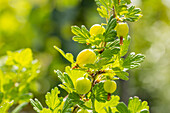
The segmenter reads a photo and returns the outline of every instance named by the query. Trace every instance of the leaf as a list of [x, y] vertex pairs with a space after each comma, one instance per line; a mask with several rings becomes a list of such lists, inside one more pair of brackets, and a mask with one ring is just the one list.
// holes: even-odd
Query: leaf
[[72, 33], [76, 35], [76, 36], [73, 37], [73, 40], [78, 42], [81, 43], [86, 43], [86, 40], [89, 39], [90, 35], [89, 31], [87, 29], [83, 24], [81, 27], [81, 29], [77, 26], [72, 26], [71, 29]]
[[100, 8], [97, 8], [97, 12], [98, 11], [100, 16], [104, 18], [109, 18], [107, 10], [104, 6], [100, 6]]
[[103, 86], [104, 84], [105, 83], [101, 82], [97, 84], [93, 87], [92, 91], [95, 97], [95, 99], [99, 102], [106, 102], [107, 100], [108, 93], [106, 92], [105, 91]]
[[106, 112], [107, 113], [113, 113], [111, 108], [109, 107], [108, 106], [108, 110], [105, 108], [104, 108]]
[[[114, 39], [116, 37], [116, 33], [113, 29], [116, 27], [117, 23], [117, 19], [113, 18], [113, 16], [111, 16], [106, 27], [106, 30], [104, 34], [105, 38], [105, 40], [108, 40], [109, 37], [109, 39], [112, 38]], [[110, 38], [110, 36], [111, 36], [111, 37]]]
[[[70, 77], [67, 73], [62, 74], [62, 72], [58, 70], [57, 71], [53, 71], [58, 75], [58, 77], [60, 80], [64, 85], [60, 85], [60, 87], [64, 89], [68, 92], [69, 92], [69, 93], [73, 91], [74, 87], [73, 83]], [[66, 87], [65, 88], [65, 86], [66, 86]]]
[[132, 22], [133, 22], [137, 21], [141, 16], [142, 18], [141, 9], [139, 8], [135, 8], [135, 6], [131, 6], [127, 11], [129, 12], [123, 15], [125, 15], [125, 20]]
[[87, 109], [92, 109], [90, 108], [86, 106], [85, 107], [84, 101], [80, 100], [80, 97], [77, 93], [73, 92], [74, 93], [70, 93], [67, 98], [64, 104], [62, 111], [62, 113], [65, 113], [70, 111], [70, 108], [77, 104], [82, 108]]
[[131, 0], [124, 0], [128, 3], [126, 4], [130, 4], [131, 2]]
[[105, 40], [103, 41], [108, 42], [112, 42], [116, 39], [117, 33], [116, 31], [112, 29], [111, 31], [110, 29], [110, 33], [106, 36], [105, 35]]
[[44, 107], [42, 111], [39, 112], [42, 113], [54, 113], [49, 109], [45, 108]]
[[128, 113], [128, 109], [126, 105], [122, 102], [120, 102], [116, 107], [119, 112], [122, 113]]
[[96, 4], [99, 6], [103, 5], [105, 7], [108, 9], [109, 9], [106, 1], [104, 0], [95, 0]]
[[113, 0], [95, 0], [96, 4], [100, 7], [101, 6], [107, 7], [105, 8], [109, 11], [111, 11], [114, 3], [113, 4]]
[[106, 46], [106, 47], [110, 48], [110, 47], [114, 48], [115, 47], [119, 47], [120, 45], [119, 46], [120, 40], [118, 39], [116, 40], [115, 40], [112, 42], [108, 42]]
[[83, 77], [86, 72], [81, 70], [71, 69], [70, 66], [68, 66], [65, 68], [65, 72], [68, 74], [72, 81], [74, 86], [75, 86], [76, 80], [81, 77]]
[[127, 80], [125, 81], [129, 80], [128, 76], [130, 75], [126, 72], [122, 71], [118, 72], [115, 72], [118, 77], [123, 80]]
[[19, 64], [19, 66], [28, 67], [29, 67], [29, 66], [32, 62], [33, 58], [32, 51], [30, 48], [28, 48], [15, 52], [8, 51], [7, 53], [8, 57], [8, 58], [6, 62], [7, 65], [10, 65]]
[[149, 113], [149, 110], [145, 109], [143, 109], [143, 111], [142, 109], [140, 113]]
[[7, 102], [2, 104], [0, 107], [0, 113], [6, 113], [13, 104], [15, 102], [13, 101], [9, 102]]
[[110, 62], [110, 59], [105, 58], [101, 58], [103, 59], [100, 59], [93, 64], [87, 64], [83, 66], [86, 67], [94, 69], [99, 69], [108, 64], [112, 63], [114, 62]]
[[32, 104], [34, 110], [38, 112], [40, 112], [43, 108], [43, 107], [39, 100], [35, 98], [34, 100], [32, 99], [30, 99], [30, 103]]
[[60, 52], [61, 55], [69, 61], [69, 62], [74, 63], [74, 58], [72, 54], [70, 53], [66, 53], [65, 55], [64, 51], [59, 48], [55, 46], [54, 47], [55, 49]]
[[142, 102], [139, 98], [135, 96], [133, 99], [132, 96], [129, 100], [128, 107], [128, 111], [129, 109], [130, 113], [140, 113], [138, 112], [142, 113], [140, 112], [147, 113], [150, 111], [147, 112], [146, 110], [149, 110], [149, 107], [147, 102], [145, 101]]
[[119, 53], [120, 49], [121, 48], [111, 48], [109, 49], [105, 49], [104, 51], [100, 56], [100, 57], [105, 58], [112, 59], [110, 58], [114, 57], [114, 55]]
[[104, 113], [105, 111], [104, 107], [105, 108], [109, 107], [114, 108], [116, 105], [117, 107], [117, 103], [118, 104], [120, 99], [119, 96], [115, 96], [113, 95], [112, 94], [111, 99], [110, 101], [106, 101], [105, 103], [98, 102], [96, 99], [95, 104], [95, 110], [99, 113]]
[[143, 62], [143, 61], [145, 58], [145, 56], [141, 54], [136, 54], [136, 56], [134, 52], [131, 52], [133, 53], [129, 53], [131, 54], [124, 60], [123, 67], [127, 69], [126, 70], [134, 69], [135, 68], [139, 67], [141, 62]]
[[123, 56], [128, 52], [129, 47], [131, 39], [132, 38], [128, 35], [129, 36], [125, 37], [124, 36], [123, 45], [120, 46], [120, 55]]
[[45, 96], [46, 100], [46, 103], [50, 109], [54, 110], [61, 104], [62, 100], [62, 98], [60, 98], [59, 99], [58, 94], [60, 94], [60, 92], [56, 86], [55, 88], [51, 90], [51, 94], [49, 91]]

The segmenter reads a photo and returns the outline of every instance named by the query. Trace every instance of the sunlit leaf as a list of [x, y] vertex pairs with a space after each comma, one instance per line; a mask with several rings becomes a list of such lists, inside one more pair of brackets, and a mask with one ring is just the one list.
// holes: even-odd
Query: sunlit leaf
[[69, 61], [69, 62], [74, 63], [74, 59], [72, 58], [74, 58], [72, 54], [70, 53], [66, 53], [65, 55], [64, 51], [59, 48], [55, 46], [54, 47], [55, 49], [60, 52], [61, 55]]
[[46, 103], [50, 109], [54, 110], [55, 109], [61, 104], [62, 100], [63, 99], [58, 97], [58, 96], [60, 93], [60, 92], [56, 86], [55, 88], [50, 91], [52, 92], [48, 92], [45, 97], [46, 99]]
[[141, 62], [143, 62], [143, 61], [145, 58], [145, 56], [141, 54], [136, 54], [133, 52], [124, 60], [123, 67], [127, 69], [125, 70], [133, 69], [139, 67]]
[[34, 110], [38, 112], [40, 112], [43, 108], [43, 107], [39, 100], [35, 98], [35, 100], [31, 99], [30, 98], [30, 102], [32, 105]]
[[116, 107], [119, 102], [119, 98], [120, 100], [119, 96], [113, 96], [115, 95], [111, 96], [111, 100], [110, 101], [106, 101], [105, 103], [98, 102], [96, 99], [95, 104], [95, 108], [98, 113], [105, 113], [105, 111], [104, 107], [107, 108], [108, 107], [112, 107], [110, 108]]
[[142, 113], [140, 112], [149, 113], [148, 109], [149, 111], [149, 108], [148, 103], [145, 101], [142, 102], [139, 98], [135, 96], [136, 97], [132, 98], [129, 99], [128, 108], [130, 112], [131, 113], [140, 113], [138, 112]]

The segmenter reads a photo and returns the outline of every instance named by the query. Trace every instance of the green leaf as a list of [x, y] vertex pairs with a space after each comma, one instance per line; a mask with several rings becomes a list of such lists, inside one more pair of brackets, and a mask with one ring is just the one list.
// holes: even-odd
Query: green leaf
[[110, 48], [110, 47], [114, 48], [112, 47], [120, 47], [119, 42], [120, 44], [120, 40], [118, 39], [114, 40], [116, 41], [108, 42], [106, 46], [106, 47]]
[[119, 53], [120, 49], [121, 48], [111, 48], [109, 49], [105, 49], [104, 51], [100, 56], [101, 58], [105, 58], [112, 59], [110, 58], [114, 57], [114, 55]]
[[77, 93], [73, 92], [74, 93], [70, 93], [67, 98], [64, 104], [62, 111], [62, 113], [65, 113], [70, 111], [70, 108], [77, 104], [82, 108], [87, 109], [92, 109], [84, 105], [84, 101], [80, 100], [80, 97]]
[[70, 53], [66, 53], [65, 55], [64, 51], [59, 48], [55, 46], [54, 47], [55, 49], [60, 52], [61, 55], [69, 61], [69, 62], [74, 63], [74, 58], [72, 54]]
[[76, 81], [77, 79], [81, 77], [83, 77], [86, 72], [81, 70], [73, 69], [70, 68], [70, 66], [68, 66], [65, 68], [65, 72], [68, 74], [72, 81], [75, 87]]
[[55, 88], [51, 90], [51, 94], [49, 91], [45, 96], [46, 100], [46, 103], [50, 109], [54, 110], [61, 104], [62, 100], [62, 98], [60, 98], [59, 99], [58, 94], [60, 94], [60, 92], [56, 86]]
[[112, 63], [114, 62], [110, 62], [110, 59], [105, 58], [101, 58], [103, 59], [100, 59], [93, 64], [87, 64], [83, 66], [86, 67], [94, 69], [99, 69], [108, 64]]
[[113, 6], [114, 5], [113, 0], [95, 0], [96, 3], [99, 7], [103, 6], [109, 11], [111, 11]]
[[135, 6], [131, 6], [127, 11], [129, 12], [123, 15], [125, 15], [125, 20], [132, 22], [133, 22], [137, 21], [141, 16], [142, 18], [141, 9], [139, 8], [135, 8]]
[[73, 40], [78, 42], [81, 43], [86, 43], [86, 40], [89, 39], [90, 35], [88, 30], [87, 29], [83, 24], [81, 27], [81, 29], [77, 26], [72, 26], [71, 29], [72, 33], [76, 35], [76, 36], [73, 37]]
[[39, 112], [42, 113], [54, 113], [49, 109], [45, 108], [44, 107], [42, 111]]
[[86, 35], [86, 38], [89, 38], [90, 36], [90, 34], [86, 27], [83, 25], [81, 27], [82, 32]]
[[120, 99], [119, 96], [115, 96], [113, 95], [112, 94], [111, 99], [110, 101], [106, 101], [105, 103], [98, 102], [96, 99], [95, 104], [95, 110], [99, 113], [104, 113], [105, 111], [105, 109], [103, 108], [111, 107], [111, 109], [115, 107], [116, 105], [117, 107], [117, 103], [118, 104]]
[[133, 53], [129, 53], [131, 54], [124, 60], [123, 67], [127, 70], [133, 69], [139, 67], [141, 62], [143, 62], [143, 61], [145, 58], [145, 56], [141, 54], [136, 54], [136, 56], [134, 52], [131, 52]]
[[100, 8], [97, 8], [97, 12], [98, 11], [100, 16], [104, 18], [109, 18], [107, 10], [104, 6], [100, 6]]
[[32, 99], [30, 99], [30, 103], [32, 104], [34, 110], [38, 112], [39, 113], [43, 108], [43, 107], [39, 100], [35, 98], [34, 100]]
[[13, 101], [9, 102], [7, 102], [2, 104], [0, 107], [0, 113], [6, 113], [13, 104], [15, 102]]
[[104, 84], [105, 83], [101, 82], [97, 84], [93, 87], [92, 91], [95, 97], [95, 99], [99, 102], [106, 102], [107, 100], [108, 93], [106, 92], [105, 91], [103, 86]]
[[142, 109], [140, 113], [149, 113], [149, 110], [145, 109], [143, 109], [143, 111]]
[[126, 72], [122, 71], [118, 72], [115, 72], [118, 77], [123, 80], [127, 80], [125, 81], [129, 80], [128, 76], [130, 75]]
[[122, 102], [120, 102], [116, 107], [119, 112], [122, 113], [128, 113], [128, 109], [126, 105]]
[[123, 56], [128, 52], [129, 47], [131, 39], [131, 37], [129, 35], [125, 37], [124, 36], [123, 45], [120, 46], [120, 55]]
[[128, 107], [128, 111], [129, 109], [130, 113], [140, 113], [138, 112], [142, 113], [141, 112], [145, 113], [149, 113], [145, 110], [149, 110], [149, 107], [147, 102], [145, 101], [142, 102], [139, 98], [135, 96], [133, 99], [132, 96], [129, 100]]
[[108, 106], [108, 110], [105, 108], [104, 108], [106, 112], [107, 113], [113, 113], [111, 108], [109, 107]]
[[103, 41], [108, 42], [113, 42], [115, 39], [117, 35], [117, 32], [116, 31], [112, 29], [111, 31], [110, 29], [110, 33], [106, 36], [105, 35], [105, 40]]
[[128, 3], [126, 4], [130, 4], [131, 2], [131, 0], [124, 0]]
[[[105, 31], [104, 35], [106, 39], [105, 40], [107, 40], [107, 38], [110, 38], [110, 36], [113, 36], [111, 38], [115, 39], [114, 38], [116, 37], [113, 37], [114, 36], [116, 36], [116, 34], [114, 30], [112, 30], [116, 27], [117, 23], [117, 19], [115, 18], [112, 17], [114, 16], [111, 16], [106, 27], [106, 31]], [[115, 35], [113, 35], [113, 34], [114, 34]]]
[[56, 71], [54, 71], [57, 75], [59, 79], [60, 79], [63, 84], [69, 88], [73, 89], [74, 87], [73, 83], [70, 77], [67, 73], [62, 74], [62, 72], [58, 70]]

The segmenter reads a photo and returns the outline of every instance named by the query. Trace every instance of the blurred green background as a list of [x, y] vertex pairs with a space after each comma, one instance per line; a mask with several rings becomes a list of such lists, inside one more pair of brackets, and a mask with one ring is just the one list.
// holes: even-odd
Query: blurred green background
[[[85, 46], [72, 41], [71, 25], [85, 25], [89, 29], [94, 24], [105, 22], [98, 14], [96, 10], [97, 7], [94, 0], [0, 0], [0, 56], [4, 56], [8, 50], [15, 51], [24, 48], [31, 48], [34, 53], [34, 57], [40, 61], [41, 65], [41, 72], [32, 89], [34, 96], [40, 100], [45, 106], [44, 99], [44, 95], [59, 83], [58, 77], [54, 74], [54, 68], [63, 71], [65, 66], [70, 65], [53, 47], [55, 45], [67, 52], [72, 52], [75, 58], [77, 55]], [[170, 32], [170, 0], [132, 0], [133, 4], [142, 9], [143, 16], [137, 23], [129, 23], [130, 29], [130, 34], [132, 38], [130, 50], [138, 53], [142, 53], [146, 55], [146, 59], [140, 68], [130, 71], [130, 79], [128, 82], [120, 81], [120, 88], [118, 92], [123, 101], [127, 102], [130, 96], [139, 96], [143, 100], [147, 100], [149, 103], [151, 113], [169, 113], [170, 109], [170, 75], [169, 77], [170, 69]], [[26, 106], [22, 112], [23, 113], [34, 113], [31, 106]], [[65, 91], [61, 90], [62, 97], [66, 95]]]

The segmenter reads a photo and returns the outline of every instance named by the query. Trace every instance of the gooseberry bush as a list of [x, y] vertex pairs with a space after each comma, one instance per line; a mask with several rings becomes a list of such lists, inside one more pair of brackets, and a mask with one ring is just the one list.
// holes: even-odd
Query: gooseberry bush
[[4, 113], [8, 112], [15, 113], [21, 112], [19, 111], [28, 104], [30, 99], [33, 98], [33, 94], [31, 92], [31, 88], [34, 80], [38, 75], [40, 66], [38, 60], [34, 59], [33, 60], [33, 55], [31, 49], [27, 48], [25, 49], [14, 52], [9, 51], [7, 52], [7, 56], [2, 57], [0, 60], [0, 113]]
[[62, 50], [55, 46], [53, 47], [57, 50], [71, 63], [71, 66], [65, 67], [65, 72], [61, 72], [59, 69], [54, 71], [62, 83], [58, 86], [62, 88], [69, 94], [65, 97], [59, 97], [60, 92], [57, 87], [56, 87], [46, 94], [46, 103], [48, 107], [43, 107], [41, 103], [36, 99], [30, 99], [34, 109], [39, 113], [149, 113], [149, 107], [147, 101], [142, 101], [137, 97], [130, 98], [127, 106], [124, 102], [119, 102], [120, 97], [114, 94], [118, 86], [116, 82], [120, 79], [125, 80], [129, 80], [129, 75], [127, 71], [137, 68], [144, 59], [144, 55], [140, 54], [136, 54], [133, 52], [128, 55], [127, 54], [130, 43], [131, 37], [128, 35], [129, 29], [127, 22], [134, 22], [138, 20], [142, 15], [140, 9], [132, 5], [130, 0], [95, 0], [98, 7], [97, 10], [102, 18], [106, 19], [106, 23], [97, 24], [93, 25], [89, 30], [83, 25], [80, 27], [76, 26], [72, 26], [72, 31], [74, 35], [73, 40], [79, 43], [88, 45], [88, 48], [81, 51], [77, 56], [76, 61], [71, 53], [67, 53], [65, 54]]

